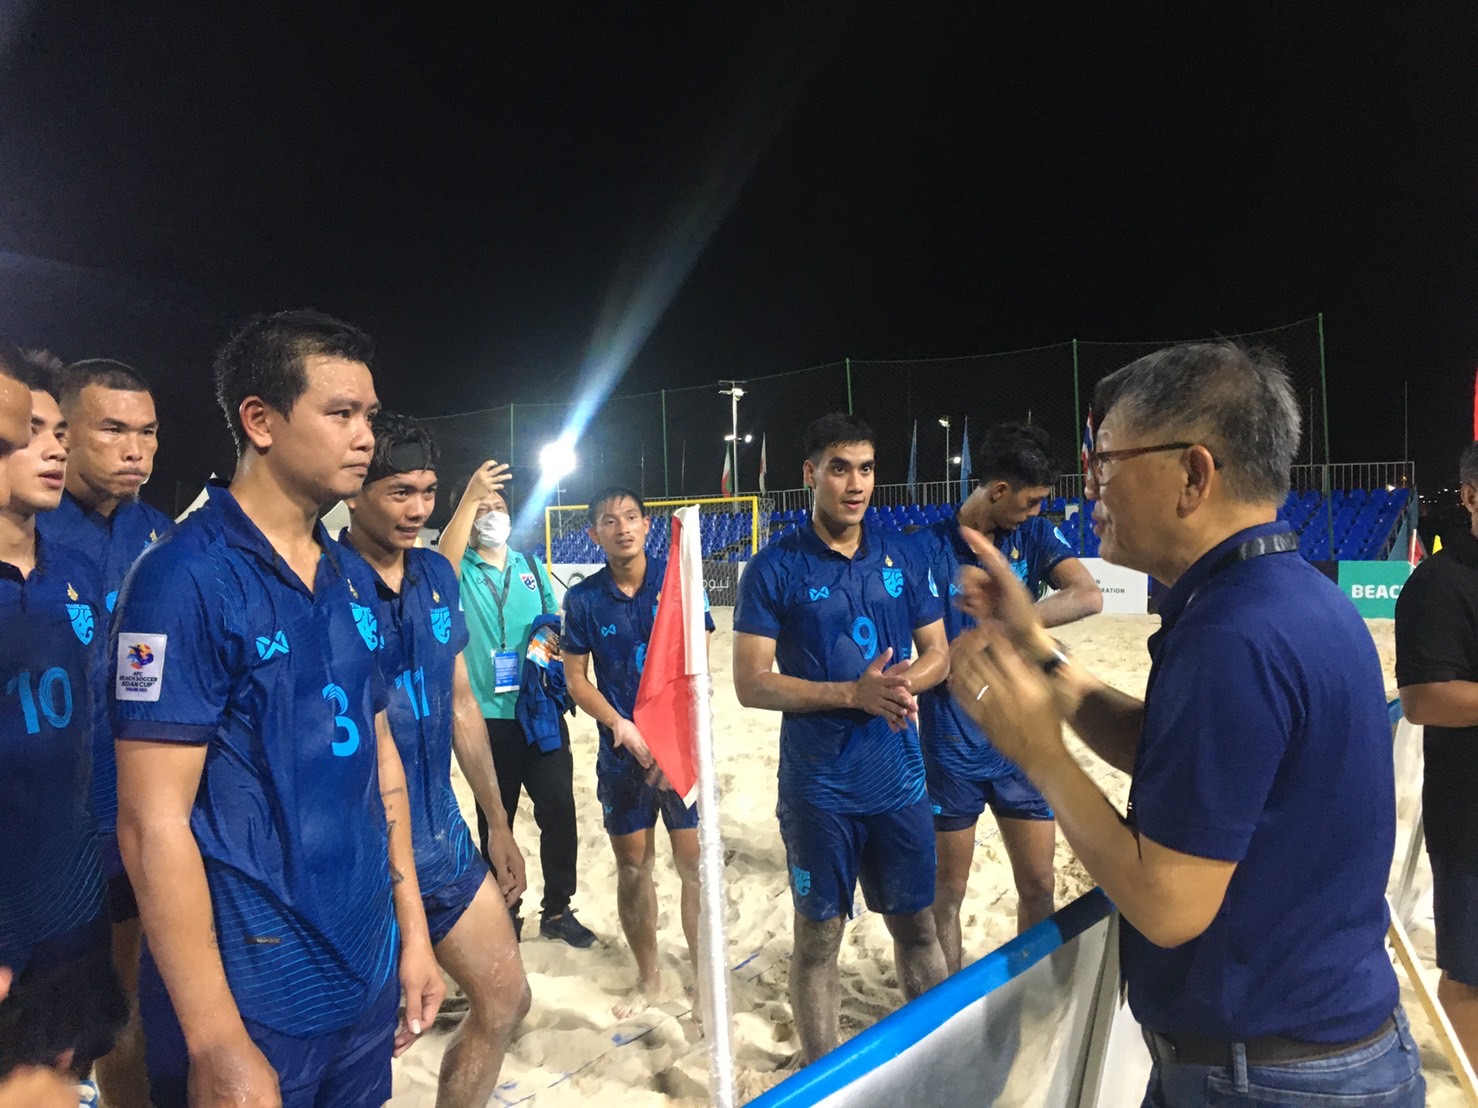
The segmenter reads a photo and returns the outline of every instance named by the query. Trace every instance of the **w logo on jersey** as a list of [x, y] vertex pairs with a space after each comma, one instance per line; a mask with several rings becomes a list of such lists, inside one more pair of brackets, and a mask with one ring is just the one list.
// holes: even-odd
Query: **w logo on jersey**
[[355, 603], [351, 603], [351, 610], [358, 630], [368, 649], [372, 651], [376, 650], [379, 645], [377, 621], [371, 608]]
[[67, 603], [66, 608], [73, 630], [80, 642], [86, 645], [92, 641], [95, 629], [95, 620], [92, 608], [89, 604], [81, 603]]
[[255, 640], [259, 658], [264, 661], [270, 660], [279, 655], [286, 655], [290, 652], [288, 643], [284, 632], [278, 631], [271, 636], [258, 636]]
[[814, 602], [821, 599], [825, 599], [829, 598], [829, 587], [823, 585], [822, 587], [809, 589], [809, 599]]
[[897, 567], [885, 567], [882, 571], [882, 578], [885, 588], [890, 596], [896, 598], [901, 595], [904, 585], [904, 576], [902, 570]]
[[448, 607], [444, 606], [430, 609], [430, 621], [434, 636], [438, 642], [444, 644], [448, 644], [451, 628], [451, 619]]
[[616, 634], [617, 629], [615, 624], [600, 627], [599, 629], [601, 637], [608, 637]]

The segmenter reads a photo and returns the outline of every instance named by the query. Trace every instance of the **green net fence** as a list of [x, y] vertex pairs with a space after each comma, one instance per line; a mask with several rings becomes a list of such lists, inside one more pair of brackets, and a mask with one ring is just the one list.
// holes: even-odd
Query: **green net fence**
[[[964, 437], [974, 450], [987, 426], [1005, 420], [1027, 420], [1047, 428], [1066, 474], [1074, 471], [1085, 415], [1095, 385], [1103, 376], [1145, 354], [1180, 340], [1139, 342], [1070, 341], [1011, 352], [927, 359], [849, 359], [742, 380], [738, 418], [737, 471], [732, 474], [729, 495], [758, 492], [762, 443], [767, 466], [766, 486], [772, 493], [801, 486], [802, 434], [807, 423], [830, 410], [851, 411], [870, 422], [877, 436], [880, 485], [907, 481], [911, 446], [917, 427], [917, 482], [943, 494], [958, 477]], [[719, 495], [733, 418], [728, 382], [706, 384], [609, 397], [577, 433], [577, 468], [549, 498], [581, 504], [602, 486], [622, 483], [653, 499]], [[541, 449], [568, 431], [577, 413], [573, 402], [514, 404], [427, 419], [442, 448], [446, 481], [457, 489], [479, 462], [493, 457], [513, 465], [513, 497], [536, 484]], [[1269, 329], [1218, 335], [1276, 351], [1284, 358], [1305, 411], [1300, 463], [1328, 464], [1327, 399], [1321, 316]], [[1062, 495], [1075, 495], [1068, 477]], [[452, 497], [443, 497], [443, 520]]]

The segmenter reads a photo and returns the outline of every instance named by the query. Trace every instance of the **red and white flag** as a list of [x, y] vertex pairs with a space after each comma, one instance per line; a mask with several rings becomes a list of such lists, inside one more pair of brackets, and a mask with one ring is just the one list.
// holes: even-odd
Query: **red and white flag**
[[691, 676], [708, 672], [704, 593], [698, 506], [694, 505], [676, 511], [672, 525], [672, 545], [632, 717], [664, 775], [686, 804], [692, 804], [697, 796], [698, 777], [696, 744], [702, 729], [698, 711], [708, 712], [708, 704], [695, 705]]
[[1414, 568], [1428, 556], [1424, 545], [1416, 528], [1413, 527], [1410, 534], [1408, 557], [1409, 564]]
[[731, 450], [726, 447], [723, 471], [721, 481], [721, 496], [727, 497], [731, 495], [732, 482], [731, 459]]
[[767, 468], [766, 445], [766, 436], [762, 433], [762, 439], [759, 466], [759, 490], [762, 495], [766, 492], [766, 478]]

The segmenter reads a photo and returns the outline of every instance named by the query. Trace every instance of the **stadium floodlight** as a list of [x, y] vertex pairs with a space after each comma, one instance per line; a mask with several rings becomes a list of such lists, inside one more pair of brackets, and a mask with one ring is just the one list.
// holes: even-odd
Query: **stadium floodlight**
[[958, 466], [961, 464], [962, 458], [960, 455], [955, 455], [950, 459], [953, 465]]
[[951, 423], [950, 417], [946, 416], [942, 416], [938, 418], [939, 425], [945, 429], [945, 451], [946, 461], [945, 480], [948, 481], [950, 477], [950, 468], [951, 462], [958, 463], [958, 457], [952, 459], [950, 451], [949, 434]]
[[[741, 441], [746, 444], [752, 443], [752, 433], [745, 433], [740, 440]], [[724, 435], [724, 441], [729, 442], [734, 442], [736, 437], [733, 433]]]
[[539, 455], [540, 466], [546, 479], [555, 482], [573, 472], [577, 465], [577, 458], [572, 440], [566, 436], [549, 443], [542, 448]]

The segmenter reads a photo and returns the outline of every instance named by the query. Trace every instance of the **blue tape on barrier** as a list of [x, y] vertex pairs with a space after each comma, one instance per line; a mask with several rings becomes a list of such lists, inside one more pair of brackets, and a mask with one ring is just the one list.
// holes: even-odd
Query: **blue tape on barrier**
[[830, 1096], [923, 1040], [957, 1013], [1020, 974], [1109, 915], [1114, 909], [1106, 895], [1096, 887], [1050, 917], [863, 1031], [837, 1049], [750, 1102], [749, 1108], [804, 1108]]

